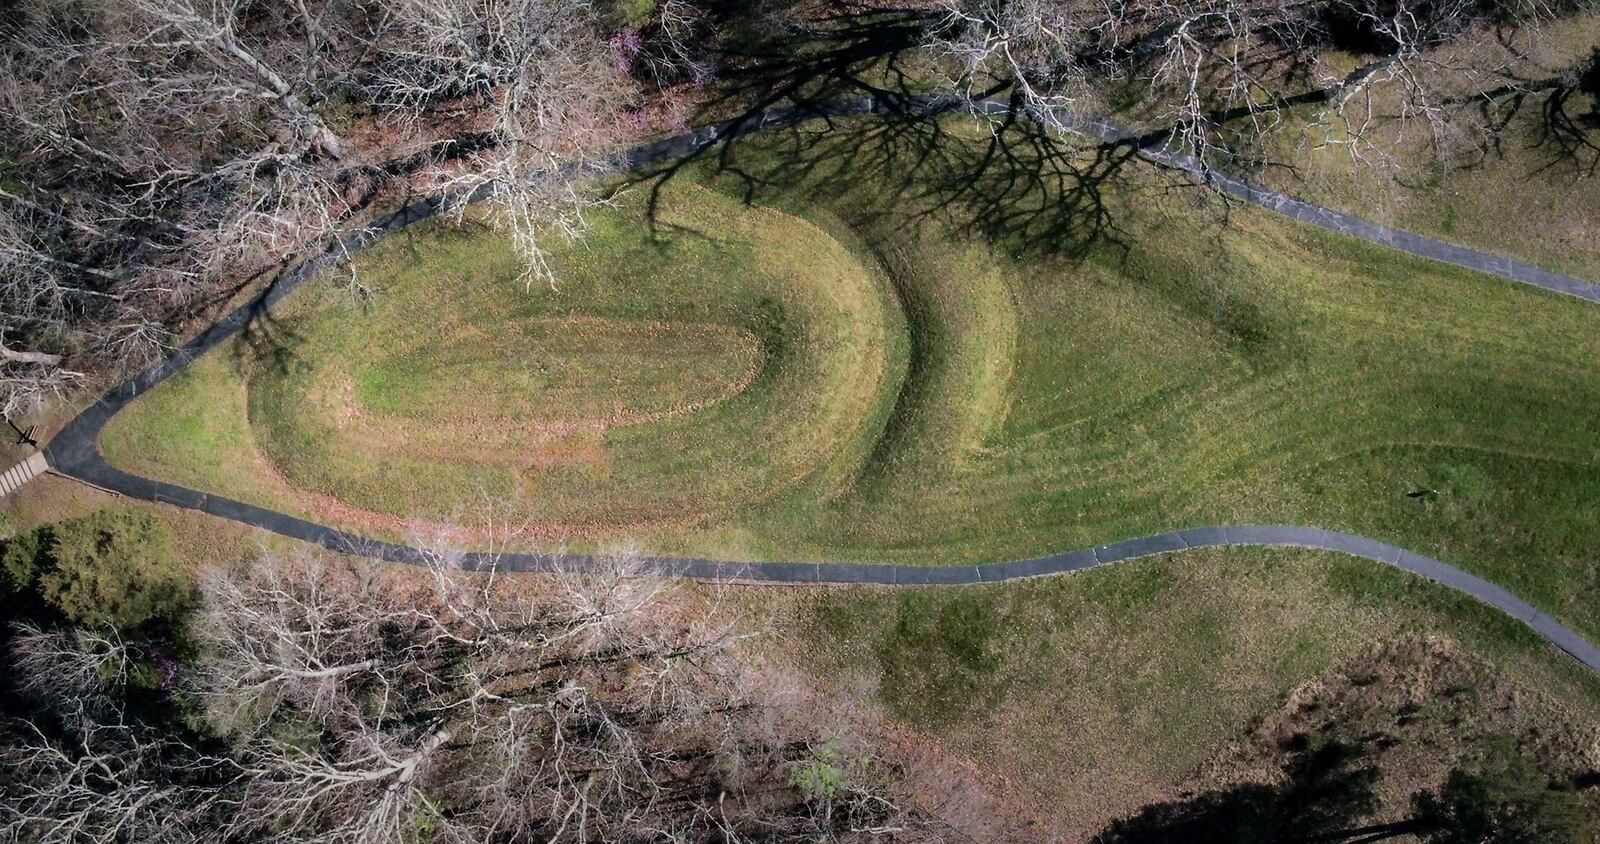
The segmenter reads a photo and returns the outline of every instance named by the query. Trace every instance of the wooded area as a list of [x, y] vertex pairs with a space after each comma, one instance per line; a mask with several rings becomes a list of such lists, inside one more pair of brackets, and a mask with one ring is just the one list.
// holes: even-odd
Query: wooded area
[[[158, 559], [162, 545], [124, 531], [160, 529], [145, 516], [107, 513], [94, 524], [59, 524], [40, 542], [9, 543], [5, 559], [12, 589], [28, 590], [36, 577], [46, 604], [15, 625], [6, 647], [32, 717], [6, 719], [0, 794], [0, 830], [11, 839], [44, 842], [304, 840], [362, 842], [857, 840], [892, 831], [914, 841], [934, 828], [899, 807], [891, 772], [850, 736], [814, 724], [802, 683], [773, 667], [758, 667], [740, 643], [757, 632], [728, 606], [642, 572], [632, 554], [618, 553], [597, 570], [541, 580], [465, 572], [449, 551], [432, 556], [424, 576], [354, 564], [268, 556], [205, 576], [193, 601]], [[103, 566], [130, 578], [113, 592], [133, 599], [164, 584], [165, 598], [109, 620], [81, 599], [65, 600], [51, 579], [96, 577]], [[106, 553], [68, 561], [65, 549], [77, 538], [98, 536]], [[22, 563], [37, 553], [38, 572]], [[145, 558], [118, 563], [141, 548]]]

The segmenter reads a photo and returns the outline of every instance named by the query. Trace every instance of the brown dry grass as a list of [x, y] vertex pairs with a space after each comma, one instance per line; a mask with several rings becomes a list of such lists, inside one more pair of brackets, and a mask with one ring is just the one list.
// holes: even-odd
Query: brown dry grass
[[[1451, 637], [1485, 677], [1494, 677], [1497, 698], [1520, 723], [1548, 726], [1547, 737], [1570, 758], [1594, 753], [1600, 717], [1600, 680], [1549, 646], [1532, 642], [1506, 647], [1504, 626], [1516, 623], [1396, 572], [1366, 580], [1378, 565], [1316, 552], [1242, 549], [1188, 552], [1060, 578], [955, 591], [844, 589], [770, 596], [788, 655], [808, 666], [833, 692], [917, 725], [949, 751], [974, 763], [993, 792], [1030, 810], [1029, 824], [1055, 840], [1079, 841], [1151, 801], [1174, 799], [1206, 777], [1253, 776], [1261, 766], [1228, 756], [1257, 724], [1361, 661], [1377, 645], [1424, 633]], [[1433, 738], [1449, 747], [1457, 734], [1441, 727]], [[1472, 735], [1459, 734], [1460, 749], [1472, 744]]]

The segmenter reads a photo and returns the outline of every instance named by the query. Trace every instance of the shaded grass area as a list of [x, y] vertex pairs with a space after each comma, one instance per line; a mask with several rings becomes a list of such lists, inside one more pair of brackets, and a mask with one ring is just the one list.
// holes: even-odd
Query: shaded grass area
[[1409, 633], [1447, 636], [1494, 662], [1515, 683], [1567, 713], [1583, 732], [1600, 722], [1600, 680], [1496, 613], [1408, 575], [1321, 551], [1209, 548], [1058, 578], [955, 590], [851, 588], [790, 595], [777, 609], [783, 651], [844, 694], [880, 703], [897, 715], [925, 727], [946, 746], [974, 760], [1004, 790], [1020, 790], [1042, 820], [1061, 825], [1068, 840], [1165, 793], [1201, 768], [1297, 687], [1372, 646]]
[[[172, 480], [326, 516], [307, 490], [367, 512], [447, 518], [486, 494], [548, 528], [540, 537], [600, 541], [624, 531], [653, 549], [737, 558], [896, 560], [931, 564], [1024, 557], [1196, 524], [1293, 521], [1367, 534], [1447, 560], [1508, 586], [1589, 635], [1600, 639], [1600, 555], [1591, 545], [1600, 492], [1600, 314], [1590, 305], [1431, 263], [1236, 207], [1221, 219], [1138, 163], [1104, 175], [1089, 199], [1115, 220], [1118, 242], [1088, 241], [1069, 258], [1040, 249], [1034, 224], [967, 238], [975, 208], [1011, 189], [961, 177], [961, 161], [905, 162], [875, 154], [871, 131], [842, 128], [806, 149], [803, 167], [791, 151], [752, 147], [732, 157], [755, 181], [692, 173], [669, 189], [653, 235], [635, 197], [602, 217], [594, 240], [560, 255], [561, 288], [525, 292], [513, 282], [506, 248], [489, 233], [419, 230], [361, 265], [384, 292], [365, 314], [323, 291], [296, 295], [272, 357], [242, 346], [141, 399], [107, 428], [105, 450], [119, 465]], [[687, 404], [729, 396], [666, 418], [556, 435], [538, 426]], [[745, 211], [721, 193], [755, 186], [758, 205]], [[1024, 191], [1006, 200], [1014, 208], [1061, 209]], [[739, 369], [755, 354], [759, 372], [734, 392]]]

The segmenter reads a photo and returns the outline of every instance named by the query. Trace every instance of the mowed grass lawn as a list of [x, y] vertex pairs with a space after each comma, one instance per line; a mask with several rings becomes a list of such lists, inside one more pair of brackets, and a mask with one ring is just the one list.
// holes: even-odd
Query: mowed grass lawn
[[[1600, 308], [1233, 208], [1224, 222], [1134, 163], [1096, 185], [1121, 241], [1100, 243], [1074, 259], [1042, 255], [1032, 234], [986, 239], [954, 235], [966, 197], [928, 215], [907, 174], [847, 130], [800, 176], [762, 191], [748, 209], [729, 197], [738, 186], [703, 174], [670, 183], [655, 227], [644, 224], [642, 188], [599, 217], [594, 237], [557, 255], [558, 286], [524, 290], [504, 243], [488, 230], [421, 227], [356, 262], [377, 298], [361, 306], [322, 286], [299, 292], [272, 322], [137, 401], [106, 429], [107, 456], [127, 469], [380, 532], [399, 532], [409, 518], [473, 520], [487, 498], [542, 539], [592, 543], [628, 536], [655, 550], [744, 558], [896, 560], [932, 564], [1029, 556], [1209, 522], [1296, 522], [1374, 535], [1491, 577], [1595, 638], [1600, 638], [1600, 419]], [[778, 160], [756, 149], [744, 163], [754, 169]]]
[[430, 226], [394, 239], [360, 261], [358, 272], [379, 291], [366, 303], [326, 286], [307, 290], [230, 348], [197, 364], [114, 423], [104, 442], [111, 459], [146, 472], [308, 513], [335, 501], [339, 515], [371, 514], [370, 525], [389, 525], [384, 516], [470, 521], [485, 500], [557, 537], [626, 529], [639, 525], [687, 524], [749, 505], [805, 476], [852, 473], [845, 444], [860, 438], [867, 420], [887, 412], [884, 383], [890, 358], [904, 358], [905, 331], [881, 273], [813, 224], [775, 210], [751, 209], [703, 188], [686, 187], [663, 202], [655, 236], [640, 227], [636, 209], [600, 218], [592, 241], [558, 256], [558, 288], [525, 288], [508, 244], [480, 226]]

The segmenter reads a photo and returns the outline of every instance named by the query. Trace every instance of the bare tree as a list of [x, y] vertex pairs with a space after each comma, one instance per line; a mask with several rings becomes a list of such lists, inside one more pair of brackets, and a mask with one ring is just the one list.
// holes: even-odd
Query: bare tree
[[21, 184], [0, 192], [0, 311], [5, 327], [0, 345], [40, 343], [30, 360], [8, 355], [0, 366], [11, 386], [2, 399], [13, 408], [37, 402], [80, 377], [73, 358], [116, 367], [139, 364], [168, 345], [170, 325], [220, 284], [326, 237], [347, 209], [341, 142], [305, 102], [306, 91], [338, 53], [307, 33], [321, 32], [306, 4], [274, 5], [266, 19], [239, 0], [131, 0], [125, 3], [35, 0], [20, 5], [0, 46], [0, 113], [9, 124], [3, 147]]
[[42, 700], [69, 702], [75, 711], [101, 713], [116, 710], [115, 692], [126, 684], [134, 656], [116, 628], [111, 626], [46, 630], [28, 621], [16, 625], [10, 644], [12, 666], [16, 671], [16, 681], [22, 690]]
[[620, 60], [634, 59], [643, 64], [659, 88], [665, 88], [682, 79], [698, 85], [710, 82], [714, 69], [714, 56], [706, 44], [711, 25], [707, 11], [690, 0], [662, 0], [656, 5], [654, 26], [649, 38], [624, 31], [613, 35], [609, 43]]
[[68, 844], [150, 841], [192, 842], [202, 840], [212, 812], [227, 809], [222, 785], [233, 775], [225, 761], [196, 751], [196, 742], [126, 717], [123, 696], [135, 655], [115, 628], [48, 630], [22, 623], [9, 642], [17, 687], [43, 708], [39, 723], [17, 720], [4, 724], [12, 735], [0, 747], [0, 835], [11, 841]]
[[309, 562], [266, 561], [247, 572], [223, 572], [208, 579], [200, 635], [210, 646], [194, 680], [217, 722], [229, 725], [250, 793], [241, 823], [316, 832], [322, 841], [397, 841], [403, 830], [426, 826], [443, 840], [486, 841], [531, 836], [550, 841], [620, 841], [652, 836], [698, 840], [716, 831], [830, 838], [860, 826], [895, 827], [902, 812], [887, 797], [865, 788], [866, 780], [825, 799], [835, 808], [825, 812], [787, 781], [788, 764], [805, 742], [781, 736], [770, 684], [740, 661], [737, 618], [721, 609], [690, 604], [669, 581], [646, 573], [630, 555], [611, 555], [594, 566], [538, 581], [462, 572], [458, 555], [436, 553], [427, 588], [401, 587], [387, 574]]
[[524, 262], [526, 281], [549, 280], [546, 237], [576, 237], [585, 227], [584, 211], [596, 201], [574, 181], [598, 172], [627, 138], [623, 116], [638, 101], [639, 87], [628, 73], [634, 49], [609, 39], [593, 6], [584, 0], [382, 0], [391, 27], [378, 42], [382, 57], [365, 80], [373, 100], [408, 121], [423, 121], [439, 104], [468, 98], [481, 108], [474, 118], [494, 141], [454, 166], [433, 171], [432, 191], [454, 198], [458, 212], [469, 198], [486, 194]]
[[927, 43], [935, 52], [955, 58], [961, 87], [991, 91], [1010, 87], [1014, 99], [1047, 123], [1057, 109], [1094, 110], [1119, 97], [1118, 91], [1133, 92], [1146, 103], [1146, 116], [1192, 148], [1202, 149], [1211, 142], [1219, 115], [1234, 112], [1258, 121], [1268, 112], [1261, 97], [1304, 62], [1303, 52], [1312, 27], [1305, 2], [1283, 3], [1248, 0], [1154, 0], [1150, 2], [1106, 2], [1091, 0], [945, 0], [942, 19], [930, 29]]
[[1358, 163], [1373, 164], [1372, 155], [1383, 156], [1418, 133], [1430, 149], [1433, 160], [1449, 168], [1482, 147], [1494, 129], [1473, 106], [1483, 104], [1491, 89], [1522, 86], [1517, 71], [1526, 59], [1503, 40], [1489, 37], [1485, 24], [1504, 21], [1527, 28], [1554, 15], [1554, 9], [1540, 1], [1515, 4], [1483, 3], [1476, 0], [1344, 0], [1335, 7], [1343, 22], [1372, 43], [1377, 55], [1340, 77], [1320, 76], [1327, 103], [1321, 114], [1324, 145], [1345, 147]]
[[[1527, 29], [1560, 14], [1557, 3], [1466, 0], [1036, 0], [942, 0], [940, 16], [924, 42], [954, 70], [952, 81], [963, 90], [987, 94], [1009, 89], [1014, 101], [1048, 122], [1057, 109], [1097, 110], [1120, 101], [1137, 101], [1136, 115], [1206, 161], [1220, 158], [1257, 164], [1264, 137], [1281, 126], [1281, 110], [1292, 105], [1317, 108], [1320, 142], [1346, 147], [1359, 163], [1376, 163], [1387, 149], [1421, 133], [1438, 162], [1457, 163], [1463, 148], [1481, 147], [1494, 127], [1478, 116], [1485, 99], [1527, 90], [1526, 57], [1490, 28]], [[1353, 70], [1335, 75], [1325, 57], [1337, 49], [1359, 57]]]
[[1101, 28], [1115, 22], [1108, 17], [1095, 23], [1078, 17], [1066, 3], [1037, 2], [951, 2], [940, 3], [941, 16], [929, 29], [927, 46], [951, 59], [959, 74], [949, 81], [956, 88], [970, 94], [992, 91], [996, 79], [1014, 85], [1019, 99], [1039, 117], [1056, 108], [1071, 107], [1090, 94], [1089, 69], [1083, 65], [1081, 56], [1107, 35]]
[[692, 596], [622, 553], [548, 579], [497, 575], [493, 561], [439, 551], [421, 576], [347, 563], [277, 558], [207, 575], [194, 634], [202, 655], [178, 683], [182, 694], [200, 702], [212, 737], [125, 716], [118, 681], [134, 658], [121, 638], [106, 632], [19, 630], [16, 662], [52, 727], [18, 724], [0, 780], [0, 827], [17, 837], [50, 842], [313, 840], [327, 842], [404, 842], [425, 829], [434, 841], [823, 841], [894, 836], [907, 841], [939, 837], [891, 798], [890, 771], [853, 740], [806, 722], [793, 680], [754, 668], [742, 650], [746, 632], [718, 596]]
[[[289, 261], [339, 244], [348, 233], [406, 195], [437, 193], [458, 213], [469, 199], [489, 197], [527, 264], [527, 279], [548, 278], [545, 238], [578, 235], [595, 194], [584, 183], [640, 125], [638, 69], [662, 80], [697, 73], [688, 43], [700, 20], [683, 2], [662, 3], [645, 36], [613, 34], [602, 9], [569, 0], [307, 0], [264, 4], [241, 0], [22, 0], [0, 26], [0, 253], [0, 403], [10, 410], [32, 409], [104, 370], [118, 373], [170, 348], [175, 330], [197, 311]], [[361, 119], [335, 121], [342, 109], [353, 109]]]
[[192, 842], [206, 840], [206, 817], [217, 805], [219, 791], [190, 782], [193, 773], [218, 763], [195, 754], [191, 745], [170, 741], [151, 731], [115, 721], [77, 720], [65, 738], [52, 738], [27, 724], [20, 725], [20, 735], [8, 746], [0, 748], [0, 758], [7, 770], [0, 796], [0, 831], [8, 840], [56, 844], [108, 844], [139, 841]]

